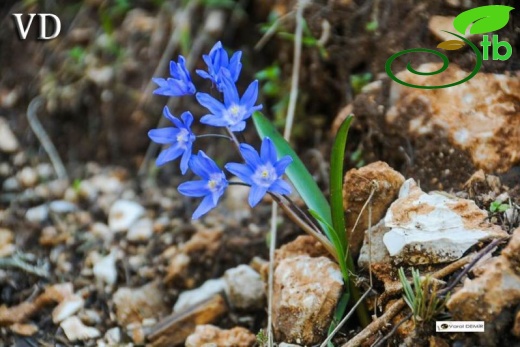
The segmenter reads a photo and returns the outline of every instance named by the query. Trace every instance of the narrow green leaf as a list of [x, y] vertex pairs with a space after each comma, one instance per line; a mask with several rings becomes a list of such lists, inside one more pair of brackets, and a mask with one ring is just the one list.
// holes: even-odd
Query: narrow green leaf
[[[343, 318], [344, 315], [347, 308], [348, 303], [350, 299], [350, 294], [348, 291], [344, 292], [337, 305], [334, 314], [333, 318], [329, 327], [328, 334], [329, 335], [331, 334], [338, 324]], [[329, 347], [334, 347], [334, 345], [329, 341], [330, 342], [326, 345]]]
[[255, 112], [253, 116], [254, 123], [260, 138], [269, 137], [275, 146], [279, 157], [287, 155], [291, 156], [293, 161], [287, 168], [286, 173], [296, 189], [309, 209], [316, 211], [319, 216], [329, 224], [332, 224], [331, 213], [330, 206], [312, 176], [297, 155], [292, 149], [290, 145], [276, 130], [270, 121], [264, 115], [259, 112]]
[[344, 157], [348, 131], [354, 115], [349, 115], [342, 123], [336, 135], [332, 150], [330, 164], [330, 196], [332, 223], [333, 229], [337, 234], [337, 237], [341, 245], [341, 256], [343, 259], [348, 248], [348, 241], [346, 235], [343, 200], [343, 171]]
[[509, 20], [509, 12], [514, 9], [513, 7], [501, 5], [489, 5], [475, 8], [465, 11], [458, 15], [453, 21], [453, 25], [457, 31], [464, 35], [468, 27], [473, 24], [470, 30], [470, 34], [482, 34], [499, 30], [507, 24]]
[[[341, 249], [341, 241], [338, 237], [336, 232], [331, 225], [320, 216], [315, 210], [309, 209], [309, 213], [324, 227], [324, 231], [327, 237], [332, 243], [336, 252], [339, 252]], [[346, 270], [346, 264], [344, 260], [344, 254], [338, 253], [339, 259], [341, 259], [344, 261], [340, 261], [340, 267], [344, 276], [345, 281], [349, 280], [348, 279], [348, 273]]]

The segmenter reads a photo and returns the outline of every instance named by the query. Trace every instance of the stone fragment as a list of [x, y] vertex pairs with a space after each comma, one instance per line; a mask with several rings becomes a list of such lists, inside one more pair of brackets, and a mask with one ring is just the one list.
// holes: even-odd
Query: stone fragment
[[84, 341], [100, 337], [100, 332], [96, 328], [85, 326], [77, 316], [72, 316], [61, 322], [60, 325], [69, 341], [74, 342], [80, 340]]
[[120, 328], [119, 327], [115, 327], [110, 329], [106, 332], [104, 337], [106, 341], [109, 345], [116, 345], [120, 343], [122, 338], [122, 333]]
[[453, 294], [447, 303], [448, 308], [453, 316], [453, 320], [470, 321], [485, 321], [486, 334], [478, 334], [480, 339], [480, 345], [494, 345], [505, 331], [514, 327], [515, 311], [520, 303], [520, 228], [516, 228], [509, 244], [493, 262], [487, 263], [480, 276], [472, 280], [466, 279], [462, 288]]
[[322, 341], [326, 334], [331, 321], [333, 312], [341, 295], [343, 287], [343, 279], [338, 265], [326, 257], [313, 258], [303, 255], [281, 260], [276, 268], [274, 277], [273, 312], [273, 328], [277, 340], [305, 345], [312, 345]]
[[125, 327], [130, 324], [133, 323], [141, 324], [145, 319], [152, 318], [159, 318], [166, 314], [167, 308], [163, 301], [165, 295], [159, 288], [157, 282], [153, 282], [138, 288], [133, 288], [121, 287], [115, 292], [113, 297], [115, 308], [117, 321], [120, 326]]
[[223, 279], [211, 279], [206, 281], [203, 285], [198, 288], [190, 290], [184, 291], [180, 294], [178, 299], [175, 304], [173, 310], [175, 312], [180, 312], [188, 308], [206, 300], [212, 297], [217, 294], [225, 291], [226, 283]]
[[77, 206], [74, 204], [68, 201], [62, 200], [54, 200], [56, 201], [52, 201], [49, 205], [49, 210], [54, 213], [59, 214], [65, 214], [73, 212], [77, 210]]
[[34, 187], [38, 182], [38, 175], [36, 171], [31, 167], [26, 166], [28, 167], [25, 167], [16, 174], [18, 181], [24, 188]]
[[94, 275], [98, 283], [104, 283], [110, 286], [114, 285], [117, 280], [117, 271], [115, 263], [116, 263], [116, 254], [117, 252], [113, 250], [110, 254], [97, 260], [94, 265], [93, 270]]
[[180, 312], [176, 312], [169, 316], [164, 318], [152, 328], [151, 332], [147, 335], [147, 339], [152, 347], [167, 347], [179, 345], [185, 342], [186, 338], [195, 331], [197, 325], [209, 324], [214, 322], [227, 312], [228, 310], [224, 297], [220, 294], [217, 294], [206, 300], [188, 308]]
[[409, 179], [403, 185], [399, 193], [399, 199], [392, 203], [385, 217], [385, 226], [392, 229], [383, 236], [383, 241], [387, 248], [390, 255], [394, 260], [403, 262], [411, 265], [418, 264], [432, 264], [453, 261], [461, 257], [464, 252], [479, 241], [487, 241], [497, 238], [507, 238], [508, 236], [501, 228], [486, 221], [488, 215], [486, 211], [482, 210], [471, 200], [461, 199], [434, 192], [426, 194], [418, 187], [413, 179]]
[[19, 147], [19, 143], [17, 139], [11, 129], [7, 121], [4, 117], [0, 117], [0, 152], [8, 153], [12, 153], [18, 151]]
[[25, 218], [30, 222], [36, 223], [40, 223], [44, 221], [48, 218], [49, 212], [49, 208], [47, 204], [43, 204], [29, 209], [26, 211]]
[[14, 333], [21, 336], [32, 336], [38, 332], [38, 328], [35, 324], [31, 324], [31, 323], [27, 324], [15, 323], [10, 326], [9, 329]]
[[84, 306], [84, 302], [83, 298], [77, 295], [72, 295], [62, 301], [59, 305], [55, 307], [52, 313], [52, 318], [54, 323], [56, 324], [73, 315], [79, 311]]
[[127, 240], [135, 242], [143, 242], [148, 240], [152, 237], [153, 233], [153, 223], [149, 218], [144, 218], [139, 220], [130, 227], [126, 236]]
[[[443, 16], [435, 15], [431, 16], [428, 22], [428, 27], [430, 31], [438, 40], [442, 42], [450, 40], [460, 40], [460, 39], [444, 31], [449, 31], [460, 35], [460, 33], [455, 29], [453, 25], [453, 21], [456, 17], [448, 16]], [[469, 39], [470, 35], [469, 34], [465, 34], [464, 37]]]
[[275, 257], [276, 263], [284, 259], [305, 255], [312, 257], [319, 257], [323, 256], [326, 257], [330, 256], [325, 248], [322, 244], [313, 237], [309, 235], [300, 235], [294, 240], [282, 246], [276, 250]]
[[116, 232], [125, 231], [141, 217], [145, 214], [145, 209], [139, 204], [133, 201], [127, 200], [118, 200], [111, 206], [108, 219], [108, 224], [112, 231]]
[[255, 345], [256, 341], [256, 336], [245, 328], [239, 327], [235, 327], [229, 330], [224, 330], [212, 325], [198, 325], [193, 333], [186, 339], [185, 346], [187, 347], [216, 346], [220, 346], [251, 347]]
[[[351, 253], [355, 259], [358, 255], [364, 238], [365, 232], [369, 225], [368, 216], [368, 208], [365, 208], [360, 218], [359, 215], [373, 190], [375, 190], [371, 201], [372, 209], [372, 218], [371, 225], [377, 224], [383, 217], [387, 209], [390, 205], [397, 197], [400, 188], [404, 181], [404, 177], [385, 163], [380, 161], [370, 164], [359, 169], [352, 169], [347, 172], [344, 179], [343, 201], [346, 214], [346, 226]], [[354, 228], [359, 217], [359, 221], [355, 229]]]
[[28, 302], [22, 302], [21, 304], [11, 307], [7, 307], [4, 305], [0, 305], [0, 326], [9, 325], [17, 323], [22, 323], [36, 313], [42, 308], [48, 305], [61, 302], [65, 299], [73, 295], [73, 288], [72, 283], [68, 282], [66, 283], [56, 284], [46, 288], [44, 292], [37, 297], [34, 301]]
[[252, 310], [264, 308], [265, 296], [266, 295], [263, 281], [260, 274], [247, 265], [239, 265], [238, 267], [227, 270], [224, 275], [224, 280], [226, 284], [225, 288], [228, 299], [232, 307], [244, 310]]
[[5, 257], [9, 256], [14, 253], [16, 249], [15, 245], [13, 243], [14, 239], [14, 235], [12, 231], [8, 229], [2, 228], [0, 228], [0, 257]]
[[365, 237], [363, 245], [360, 251], [360, 254], [358, 260], [358, 266], [367, 270], [371, 262], [373, 264], [382, 263], [390, 263], [391, 259], [390, 255], [383, 241], [383, 236], [391, 229], [385, 226], [383, 218], [379, 223], [371, 228], [369, 234], [368, 230], [365, 234]]

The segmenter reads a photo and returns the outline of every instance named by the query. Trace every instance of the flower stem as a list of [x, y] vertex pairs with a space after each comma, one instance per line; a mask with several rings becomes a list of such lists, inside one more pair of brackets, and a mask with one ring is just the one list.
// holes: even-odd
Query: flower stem
[[203, 135], [198, 135], [195, 137], [200, 138], [207, 138], [212, 137], [228, 139], [228, 140], [233, 141], [233, 140], [234, 139], [229, 136], [221, 134], [201, 134]]

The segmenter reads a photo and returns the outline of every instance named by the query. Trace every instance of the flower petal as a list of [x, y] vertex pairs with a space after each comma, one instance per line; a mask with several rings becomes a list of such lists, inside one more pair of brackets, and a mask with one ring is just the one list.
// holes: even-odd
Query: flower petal
[[186, 196], [193, 197], [197, 197], [206, 196], [209, 192], [207, 185], [207, 182], [204, 180], [199, 180], [197, 181], [191, 181], [183, 182], [183, 183], [179, 185], [178, 190], [181, 194]]
[[256, 102], [258, 97], [258, 80], [254, 80], [248, 87], [244, 93], [240, 101], [241, 105], [246, 105], [247, 108], [252, 108]]
[[216, 206], [216, 204], [214, 204], [213, 199], [211, 195], [206, 195], [198, 207], [194, 212], [192, 216], [192, 219], [198, 219]]
[[[235, 124], [229, 127], [230, 130], [234, 132], [240, 132], [244, 130], [246, 126], [246, 122], [244, 121], [240, 121]], [[248, 116], [247, 118], [249, 118]]]
[[257, 205], [265, 195], [267, 193], [267, 189], [268, 188], [256, 185], [251, 187], [250, 193], [248, 199], [248, 201], [251, 207], [253, 207]]
[[156, 143], [161, 144], [167, 144], [174, 143], [176, 140], [177, 135], [179, 134], [179, 130], [177, 128], [169, 127], [165, 127], [167, 128], [151, 129], [148, 133], [148, 135], [151, 140]]
[[230, 60], [229, 65], [229, 70], [231, 74], [231, 77], [235, 83], [238, 79], [241, 71], [242, 65], [240, 61], [242, 55], [242, 51], [238, 51], [233, 54], [233, 55]]
[[260, 165], [262, 165], [262, 163], [258, 154], [256, 150], [251, 146], [243, 143], [244, 144], [240, 144], [239, 149], [246, 163], [252, 167], [253, 169]]
[[225, 106], [219, 101], [214, 98], [208, 94], [200, 92], [196, 94], [196, 98], [199, 103], [203, 106], [207, 108], [212, 114], [217, 115], [221, 115], [225, 110]]
[[191, 132], [190, 128], [193, 122], [194, 118], [190, 111], [185, 111], [181, 116], [181, 118], [184, 124], [184, 127]]
[[192, 153], [191, 152], [192, 148], [191, 144], [184, 152], [181, 159], [180, 165], [181, 173], [184, 175], [187, 171], [189, 167], [189, 161], [191, 157]]
[[253, 174], [253, 172], [249, 166], [245, 164], [233, 163], [229, 163], [225, 165], [226, 170], [233, 174], [239, 178], [245, 183], [252, 185], [252, 181], [251, 178]]
[[271, 185], [268, 190], [268, 191], [279, 194], [286, 195], [290, 194], [292, 190], [290, 185], [282, 179], [279, 179], [274, 182]]
[[293, 162], [293, 159], [288, 155], [286, 155], [277, 162], [276, 163], [274, 166], [275, 167], [276, 173], [278, 176], [282, 176], [285, 172], [286, 168]]
[[163, 109], [163, 113], [164, 117], [168, 119], [171, 122], [178, 128], [184, 128], [183, 123], [176, 117], [171, 113], [167, 105]]
[[276, 150], [273, 143], [272, 142], [269, 137], [265, 137], [262, 142], [260, 156], [263, 163], [269, 163], [273, 164], [277, 162], [277, 157]]
[[171, 161], [177, 158], [183, 153], [183, 149], [180, 148], [174, 145], [162, 151], [159, 155], [156, 161], [156, 165], [158, 166], [162, 166], [163, 165], [169, 161]]

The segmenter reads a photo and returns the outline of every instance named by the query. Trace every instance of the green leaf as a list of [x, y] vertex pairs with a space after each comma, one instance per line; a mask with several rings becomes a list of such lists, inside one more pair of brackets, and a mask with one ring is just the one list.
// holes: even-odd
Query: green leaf
[[337, 133], [332, 149], [330, 164], [330, 197], [332, 224], [334, 230], [337, 234], [341, 247], [340, 257], [344, 258], [348, 247], [348, 243], [346, 235], [343, 200], [343, 171], [344, 157], [348, 131], [354, 115], [349, 115], [342, 123]]
[[464, 35], [468, 27], [473, 23], [473, 24], [470, 30], [470, 34], [482, 34], [499, 30], [507, 24], [509, 20], [509, 12], [514, 9], [513, 7], [501, 5], [490, 5], [488, 6], [483, 6], [471, 9], [463, 12], [456, 17], [453, 22], [455, 29]]
[[[350, 295], [348, 291], [346, 291], [342, 296], [339, 301], [336, 307], [333, 318], [329, 327], [328, 334], [329, 335], [331, 334], [343, 317], [347, 308], [348, 303], [350, 299]], [[330, 347], [334, 347], [334, 346], [330, 340], [327, 346]]]
[[294, 160], [287, 168], [286, 173], [308, 208], [314, 210], [325, 221], [329, 224], [332, 224], [331, 212], [330, 207], [323, 194], [310, 173], [286, 140], [278, 133], [270, 121], [260, 112], [255, 112], [253, 116], [254, 123], [260, 138], [269, 137], [275, 146], [279, 157], [289, 155]]

